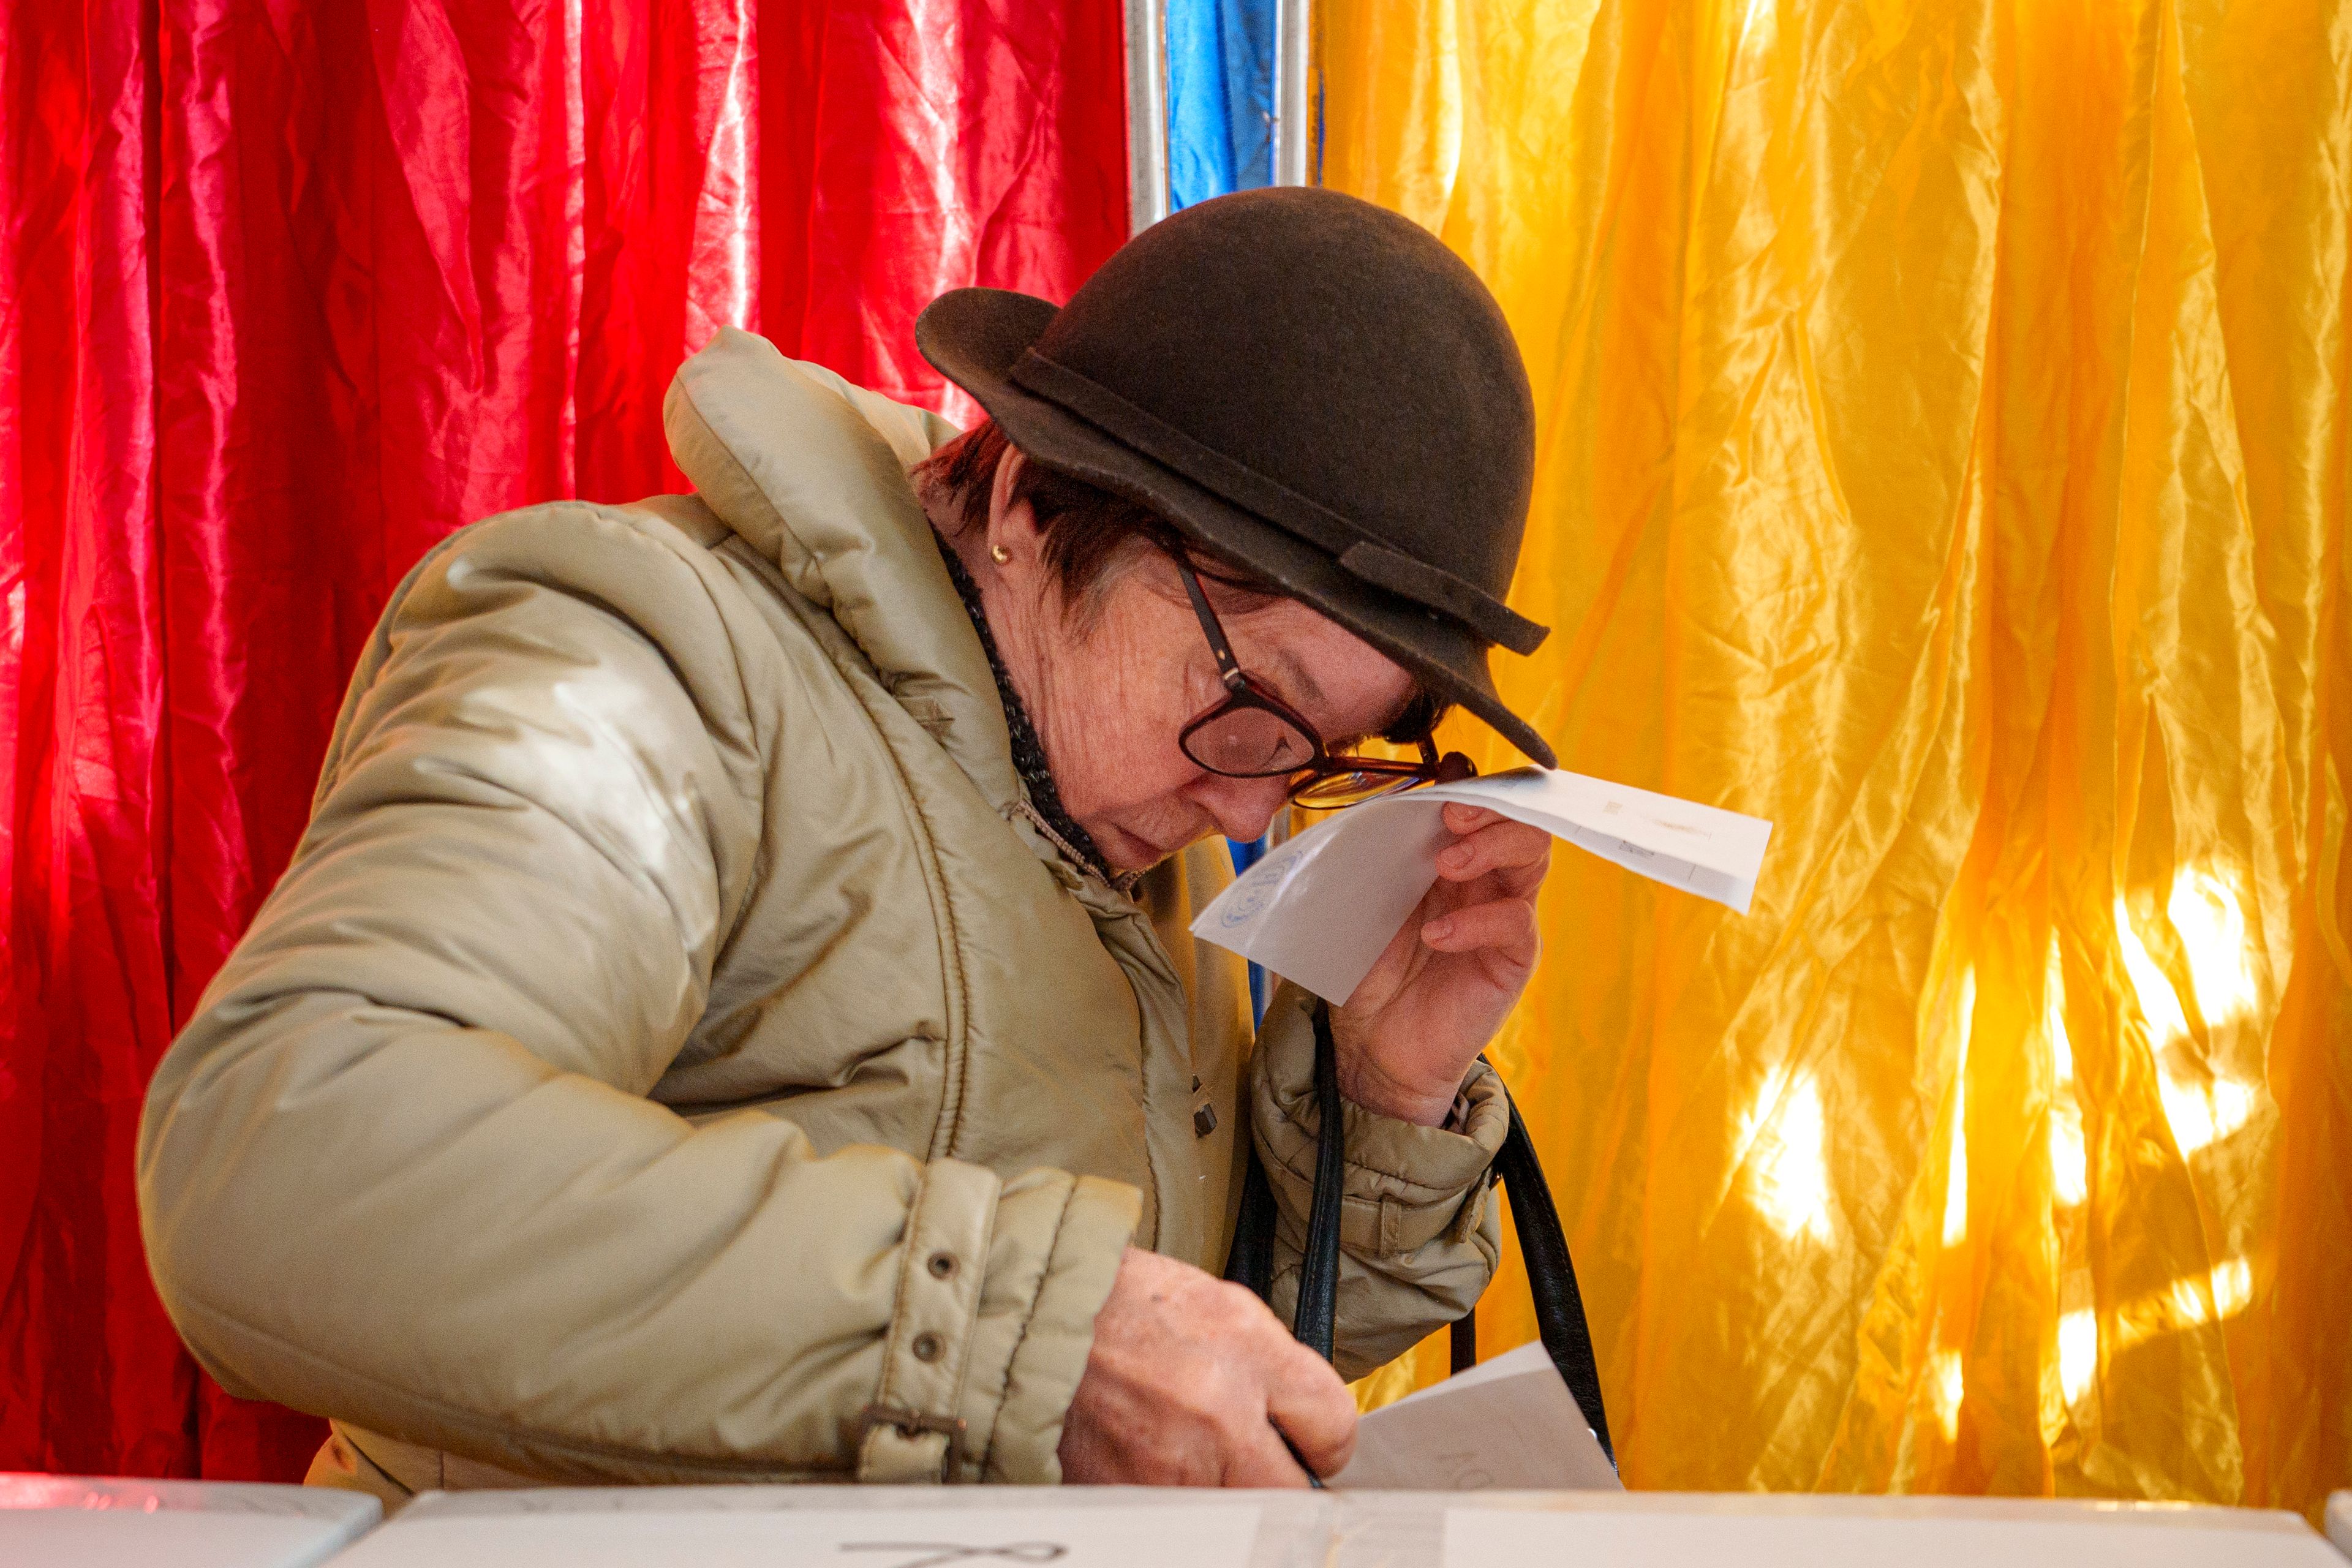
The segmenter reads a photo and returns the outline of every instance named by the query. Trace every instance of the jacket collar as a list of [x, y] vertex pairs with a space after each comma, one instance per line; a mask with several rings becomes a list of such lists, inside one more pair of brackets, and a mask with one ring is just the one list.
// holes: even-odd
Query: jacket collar
[[829, 613], [859, 648], [894, 698], [918, 718], [1000, 815], [1012, 821], [1097, 916], [1121, 917], [1137, 911], [1126, 895], [1089, 875], [1031, 804], [1015, 766], [1006, 716], [987, 657], [940, 556], [931, 527], [906, 472], [960, 432], [945, 419], [861, 388], [820, 365], [787, 359], [765, 338], [724, 326], [710, 343], [681, 366], [664, 402], [664, 422], [674, 459], [714, 514], [764, 558], [775, 562], [792, 588]]
[[858, 647], [895, 698], [917, 715], [998, 812], [1018, 811], [1022, 798], [1003, 712], [985, 656], [940, 556], [930, 524], [905, 472], [958, 433], [947, 420], [859, 388], [823, 367], [788, 359], [763, 337], [723, 326], [713, 342], [679, 368], [664, 405], [665, 425], [675, 460], [711, 510], [761, 556], [776, 563], [793, 589], [827, 611]]

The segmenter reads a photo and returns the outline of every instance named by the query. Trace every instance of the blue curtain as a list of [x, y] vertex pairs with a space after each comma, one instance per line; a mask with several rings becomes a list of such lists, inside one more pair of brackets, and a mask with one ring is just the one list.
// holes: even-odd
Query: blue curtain
[[1273, 179], [1271, 131], [1275, 104], [1276, 5], [1273, 0], [1166, 0], [1171, 208], [1179, 209], [1223, 193], [1269, 184]]

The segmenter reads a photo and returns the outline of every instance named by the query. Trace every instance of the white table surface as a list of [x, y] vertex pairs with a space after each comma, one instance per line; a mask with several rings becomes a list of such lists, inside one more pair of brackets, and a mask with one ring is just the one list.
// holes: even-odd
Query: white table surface
[[373, 1498], [304, 1487], [85, 1478], [0, 1473], [0, 1563], [8, 1568], [309, 1568], [330, 1558], [378, 1522], [382, 1509]]
[[[335, 1562], [334, 1568], [1023, 1568], [1047, 1563], [1063, 1568], [1325, 1568], [1334, 1519], [1328, 1494], [1187, 1489], [792, 1486], [589, 1489], [425, 1494]], [[872, 1526], [843, 1529], [842, 1521], [867, 1519]]]
[[[1898, 1568], [2121, 1568], [2193, 1562], [2205, 1568], [2342, 1568], [2342, 1562], [2300, 1516], [2278, 1511], [2071, 1500], [1635, 1493], [1224, 1493], [1144, 1489], [979, 1489], [812, 1487], [579, 1489], [425, 1495], [382, 1527], [372, 1498], [318, 1489], [0, 1474], [0, 1563], [10, 1568], [457, 1568], [536, 1560], [562, 1539], [616, 1563], [844, 1564], [836, 1545], [808, 1555], [816, 1514], [887, 1514], [892, 1542], [909, 1525], [920, 1541], [998, 1512], [1024, 1542], [1071, 1523], [1058, 1568], [1090, 1568], [1088, 1540], [1120, 1514], [1148, 1533], [1127, 1561], [1200, 1563], [1202, 1568], [1443, 1568], [1449, 1513], [1520, 1516], [1460, 1520], [1451, 1527], [1459, 1547], [1512, 1542], [1512, 1563], [1597, 1561], [1696, 1568], [1730, 1559], [1735, 1568], [1850, 1568], [1885, 1563]], [[2352, 1557], [2352, 1491], [2330, 1500], [2328, 1533]], [[1199, 1509], [1227, 1511], [1188, 1529], [1183, 1516]], [[1003, 1568], [1024, 1560], [990, 1557], [972, 1568]], [[877, 1558], [847, 1568], [892, 1568]], [[1251, 1521], [1236, 1532], [1232, 1510]]]
[[[851, 1531], [881, 1542], [941, 1542], [981, 1553], [957, 1568], [1006, 1568], [1027, 1561], [1005, 1549], [1055, 1542], [1057, 1568], [1095, 1568], [1099, 1559], [1142, 1568], [1447, 1568], [1448, 1513], [1518, 1516], [1455, 1522], [1457, 1568], [1562, 1561], [1702, 1568], [1728, 1562], [1739, 1568], [2343, 1568], [2327, 1544], [2298, 1514], [2264, 1510], [2073, 1500], [1576, 1492], [1426, 1492], [1225, 1493], [1142, 1489], [1000, 1489], [740, 1487], [428, 1494], [337, 1560], [334, 1568], [454, 1568], [567, 1564], [898, 1568], [881, 1557], [845, 1558], [844, 1514], [888, 1516], [888, 1528]], [[1229, 1517], [1235, 1507], [1256, 1510], [1254, 1524], [1236, 1534]]]
[[[1358, 1494], [1340, 1513], [1337, 1568], [1441, 1568], [1451, 1510], [1533, 1514], [1556, 1528], [1521, 1532], [1506, 1562], [1640, 1563], [1644, 1568], [2343, 1568], [2325, 1542], [2299, 1514], [2277, 1510], [2063, 1500], [1803, 1495], [1563, 1492], [1530, 1493], [1391, 1493]], [[1514, 1533], [1491, 1528], [1461, 1532], [1470, 1541], [1492, 1543]]]

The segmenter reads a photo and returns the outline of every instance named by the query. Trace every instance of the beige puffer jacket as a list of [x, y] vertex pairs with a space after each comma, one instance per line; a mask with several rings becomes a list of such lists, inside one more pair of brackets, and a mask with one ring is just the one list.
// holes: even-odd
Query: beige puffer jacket
[[[1311, 1034], [1299, 994], [1281, 993], [1253, 1052], [1237, 964], [1183, 931], [1226, 876], [1221, 847], [1201, 846], [1154, 871], [1132, 900], [1067, 863], [1031, 821], [991, 673], [905, 472], [953, 430], [731, 331], [681, 369], [666, 411], [674, 452], [699, 492], [628, 506], [553, 503], [484, 521], [436, 547], [396, 593], [356, 672], [293, 863], [160, 1067], [142, 1129], [139, 1171], [147, 1252], [165, 1304], [202, 1364], [231, 1390], [338, 1418], [338, 1448], [375, 1490], [537, 1480], [1056, 1480], [1058, 1433], [1125, 1244], [1221, 1268], [1238, 1202], [1242, 1130], [1254, 1133], [1278, 1194], [1289, 1280], [1312, 1168]], [[1397, 1353], [1475, 1300], [1497, 1251], [1485, 1173], [1504, 1131], [1499, 1087], [1477, 1068], [1459, 1134], [1350, 1110], [1339, 1360], [1352, 1376]]]

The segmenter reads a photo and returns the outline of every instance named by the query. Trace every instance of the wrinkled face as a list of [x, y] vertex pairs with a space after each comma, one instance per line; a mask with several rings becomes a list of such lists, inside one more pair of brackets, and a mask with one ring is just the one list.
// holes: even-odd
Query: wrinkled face
[[[1117, 870], [1141, 870], [1211, 833], [1247, 841], [1262, 836], [1287, 795], [1286, 779], [1234, 779], [1210, 773], [1184, 755], [1177, 741], [1184, 725], [1225, 695], [1211, 650], [1173, 563], [1157, 551], [1140, 549], [1080, 605], [1069, 605], [1040, 556], [1040, 538], [1026, 502], [1005, 501], [1016, 454], [1007, 454], [986, 541], [1011, 557], [998, 563], [981, 547], [973, 560], [991, 624], [1014, 685], [1036, 728], [1064, 805]], [[1202, 579], [1241, 666], [1315, 726], [1330, 751], [1343, 751], [1391, 725], [1414, 695], [1414, 682], [1401, 667], [1349, 631], [1296, 601], [1243, 594]]]

